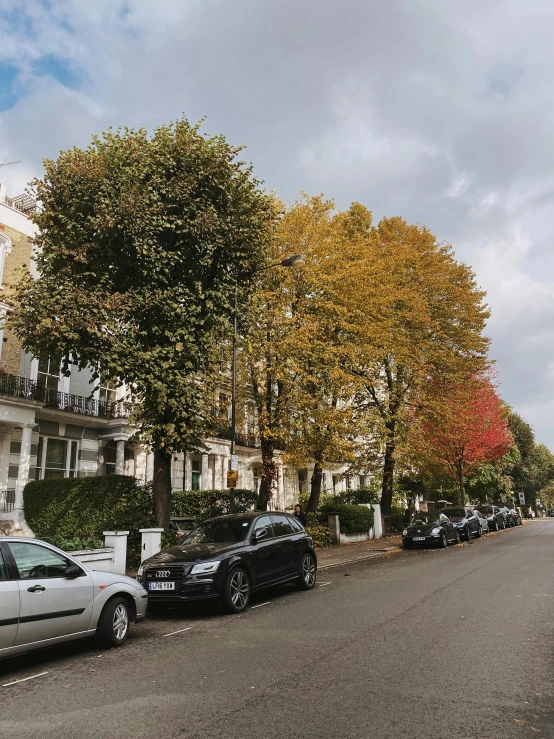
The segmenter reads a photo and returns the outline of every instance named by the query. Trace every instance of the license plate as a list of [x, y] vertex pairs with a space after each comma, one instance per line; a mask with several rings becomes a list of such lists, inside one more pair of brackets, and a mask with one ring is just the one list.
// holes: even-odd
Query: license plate
[[148, 587], [149, 591], [160, 590], [175, 590], [175, 582], [149, 582]]
[[416, 541], [425, 541], [425, 538], [427, 537], [413, 537], [413, 540]]

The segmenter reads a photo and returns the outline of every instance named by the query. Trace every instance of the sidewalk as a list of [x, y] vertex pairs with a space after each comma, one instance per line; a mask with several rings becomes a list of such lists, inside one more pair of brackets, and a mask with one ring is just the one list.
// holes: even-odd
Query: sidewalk
[[323, 570], [337, 566], [373, 558], [401, 548], [403, 538], [399, 535], [391, 535], [381, 539], [335, 546], [325, 549], [321, 549], [317, 550], [318, 565], [318, 570]]

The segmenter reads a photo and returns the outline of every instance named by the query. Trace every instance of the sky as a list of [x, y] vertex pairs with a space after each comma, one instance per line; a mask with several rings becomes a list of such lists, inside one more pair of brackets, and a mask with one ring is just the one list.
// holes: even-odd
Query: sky
[[205, 130], [246, 146], [245, 155], [269, 189], [292, 201], [300, 191], [332, 197], [340, 209], [357, 200], [372, 209], [375, 220], [395, 214], [430, 227], [440, 241], [451, 242], [459, 259], [471, 265], [493, 311], [487, 329], [503, 398], [533, 425], [538, 439], [554, 450], [554, 186], [554, 3], [546, 0], [243, 0], [93, 0], [0, 0], [0, 162], [21, 161], [0, 171], [11, 197], [23, 191], [29, 179], [42, 173], [42, 158], [55, 158], [61, 149], [85, 145], [108, 126], [153, 127], [184, 115], [192, 122], [206, 116]]

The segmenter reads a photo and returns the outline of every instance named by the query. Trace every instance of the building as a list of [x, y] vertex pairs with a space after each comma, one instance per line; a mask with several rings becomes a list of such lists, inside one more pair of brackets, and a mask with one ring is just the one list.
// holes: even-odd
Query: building
[[[59, 358], [33, 356], [23, 351], [16, 337], [2, 324], [10, 309], [0, 296], [0, 520], [24, 528], [23, 509], [23, 490], [28, 480], [118, 474], [132, 475], [143, 481], [151, 480], [153, 455], [131, 442], [133, 431], [128, 422], [129, 410], [124, 388], [115, 389], [110, 383], [92, 383], [92, 371], [73, 370], [68, 378], [61, 375]], [[9, 198], [0, 183], [0, 290], [8, 288], [21, 267], [27, 267], [36, 275], [32, 254], [32, 240], [37, 231], [28, 216], [36, 206], [28, 195]], [[205, 440], [208, 452], [200, 454], [176, 454], [173, 461], [172, 482], [174, 489], [197, 490], [225, 488], [230, 452], [229, 430], [224, 423], [221, 434]], [[257, 490], [261, 464], [260, 452], [253, 434], [244, 429], [237, 437], [236, 452], [239, 460], [238, 487]], [[294, 507], [298, 494], [309, 492], [310, 469], [297, 469], [281, 463], [278, 467], [278, 487], [271, 506], [281, 509]], [[345, 479], [346, 465], [338, 465], [324, 474], [324, 490], [338, 492], [349, 486], [358, 487], [359, 478]], [[219, 410], [228, 405], [228, 397], [222, 392], [219, 398]]]

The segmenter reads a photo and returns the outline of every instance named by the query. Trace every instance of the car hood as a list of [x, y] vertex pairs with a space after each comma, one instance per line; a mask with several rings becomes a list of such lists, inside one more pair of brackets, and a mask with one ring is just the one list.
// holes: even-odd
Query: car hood
[[434, 528], [438, 527], [440, 524], [435, 524], [431, 525], [427, 524], [419, 525], [415, 524], [411, 524], [406, 527], [408, 534], [413, 535], [411, 534], [417, 535], [419, 534], [424, 535], [428, 534]]
[[151, 566], [173, 564], [177, 564], [182, 562], [191, 563], [198, 561], [221, 558], [244, 546], [244, 542], [229, 544], [185, 544], [169, 548], [160, 552], [143, 562], [143, 566]]

